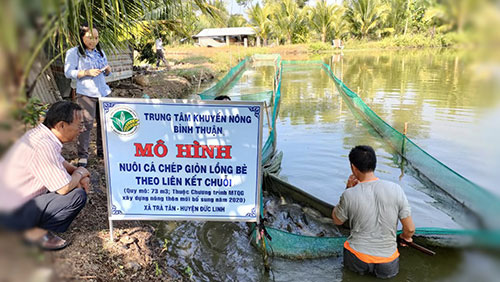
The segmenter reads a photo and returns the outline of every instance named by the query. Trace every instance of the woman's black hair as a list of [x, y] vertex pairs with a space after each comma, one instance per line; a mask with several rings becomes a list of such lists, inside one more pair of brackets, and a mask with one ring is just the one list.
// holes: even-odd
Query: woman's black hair
[[[79, 31], [79, 41], [80, 43], [78, 47], [78, 50], [81, 56], [86, 56], [85, 49], [84, 47], [86, 47], [83, 40], [83, 36], [88, 32], [90, 31], [89, 25], [86, 23], [85, 23], [81, 25]], [[100, 55], [104, 57], [104, 55], [101, 48], [99, 42], [96, 46], [96, 48], [100, 54]], [[95, 26], [92, 28], [96, 28]]]

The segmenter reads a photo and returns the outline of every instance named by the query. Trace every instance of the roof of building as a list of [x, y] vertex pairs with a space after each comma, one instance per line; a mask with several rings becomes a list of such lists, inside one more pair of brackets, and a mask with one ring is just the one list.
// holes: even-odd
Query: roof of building
[[198, 34], [193, 36], [194, 37], [208, 37], [223, 36], [227, 36], [248, 35], [255, 35], [255, 31], [250, 27], [232, 27], [228, 28], [212, 28], [204, 29], [199, 33]]

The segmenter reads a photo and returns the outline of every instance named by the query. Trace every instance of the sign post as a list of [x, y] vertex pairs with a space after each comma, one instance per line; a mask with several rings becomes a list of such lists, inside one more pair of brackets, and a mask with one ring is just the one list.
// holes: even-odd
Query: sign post
[[192, 220], [257, 222], [259, 217], [261, 178], [262, 118], [262, 102], [247, 102], [172, 100], [100, 98], [106, 176], [108, 191], [108, 212], [111, 239], [114, 220]]

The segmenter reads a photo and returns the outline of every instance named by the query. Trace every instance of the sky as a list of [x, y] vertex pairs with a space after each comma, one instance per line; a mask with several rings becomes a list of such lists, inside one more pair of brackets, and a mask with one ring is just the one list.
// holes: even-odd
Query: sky
[[[236, 0], [224, 0], [226, 4], [227, 9], [230, 14], [245, 14], [245, 10], [246, 8], [237, 4]], [[344, 1], [342, 0], [327, 0], [327, 4], [332, 4], [336, 3], [340, 4]], [[318, 0], [309, 0], [307, 5], [312, 5], [313, 7]], [[262, 3], [262, 1], [260, 0], [252, 0], [252, 4], [258, 3]]]

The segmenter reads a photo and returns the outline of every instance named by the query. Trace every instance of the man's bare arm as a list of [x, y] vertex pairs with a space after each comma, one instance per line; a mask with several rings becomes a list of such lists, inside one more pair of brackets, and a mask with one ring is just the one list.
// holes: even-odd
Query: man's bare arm
[[76, 174], [76, 170], [72, 175], [71, 177], [71, 181], [66, 185], [57, 190], [56, 193], [60, 194], [61, 195], [65, 195], [67, 194], [77, 187], [79, 187], [81, 179], [83, 178], [81, 174], [77, 173]]
[[344, 222], [338, 219], [336, 215], [335, 214], [335, 207], [332, 212], [332, 217], [334, 224], [338, 225], [342, 225]]
[[415, 231], [415, 226], [414, 224], [411, 216], [409, 216], [400, 220], [402, 224], [403, 228], [403, 232], [400, 235], [401, 238], [409, 242], [413, 242], [412, 237], [414, 235]]
[[[77, 168], [66, 162], [64, 162], [63, 165], [67, 171], [71, 174], [71, 179], [69, 183], [56, 191], [58, 194], [65, 195], [70, 192], [74, 189], [81, 186], [83, 184], [79, 183], [84, 179], [89, 177], [89, 173], [85, 168], [81, 167]], [[88, 182], [87, 185], [88, 187]]]
[[81, 173], [83, 173], [82, 177], [86, 177], [90, 176], [90, 174], [88, 170], [82, 167], [77, 168], [76, 166], [72, 165], [66, 161], [65, 162], [64, 160], [63, 165], [67, 172], [71, 175], [75, 172], [74, 171], [78, 169]]

